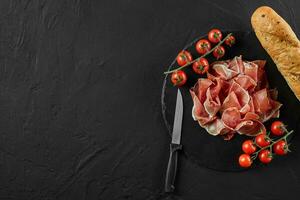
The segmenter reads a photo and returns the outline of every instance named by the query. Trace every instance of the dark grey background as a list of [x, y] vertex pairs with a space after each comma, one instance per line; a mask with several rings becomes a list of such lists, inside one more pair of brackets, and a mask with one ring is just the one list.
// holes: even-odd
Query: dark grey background
[[213, 171], [198, 166], [182, 156], [180, 162], [176, 196], [168, 196], [163, 193], [164, 175], [167, 163], [170, 139], [164, 126], [161, 114], [160, 97], [163, 78], [162, 74], [181, 48], [198, 36], [204, 34], [212, 27], [230, 30], [251, 30], [250, 17], [255, 8], [261, 5], [269, 5], [279, 12], [299, 35], [300, 15], [295, 14], [300, 11], [300, 1], [220, 1], [180, 1], [100, 0], [21, 0], [17, 1], [1, 0], [0, 5], [0, 200], [25, 200], [29, 199], [44, 200], [74, 200], [78, 199], [95, 200], [135, 199], [140, 200], [165, 199], [250, 199], [254, 200], [269, 199], [296, 199], [300, 194], [300, 174], [299, 151], [295, 144], [293, 153], [269, 166], [256, 169], [241, 173], [225, 173]]

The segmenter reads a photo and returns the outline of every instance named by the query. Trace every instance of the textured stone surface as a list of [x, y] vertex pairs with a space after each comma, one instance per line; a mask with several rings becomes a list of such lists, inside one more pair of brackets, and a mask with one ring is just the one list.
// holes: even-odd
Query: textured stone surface
[[[249, 17], [256, 7], [263, 4], [272, 6], [279, 11], [299, 34], [300, 16], [295, 14], [299, 9], [299, 1], [231, 1], [232, 3], [221, 1], [147, 1], [129, 0], [123, 1], [97, 0], [0, 0], [0, 200], [31, 200], [102, 199], [106, 200], [123, 199], [189, 199], [289, 199], [300, 194], [299, 155], [296, 144], [294, 152], [287, 158], [290, 162], [274, 162], [273, 166], [242, 173], [224, 173], [212, 171], [198, 166], [184, 157], [180, 158], [177, 192], [174, 196], [165, 195], [162, 191], [168, 155], [169, 139], [162, 120], [160, 102], [161, 87], [163, 78], [162, 72], [181, 48], [195, 37], [205, 32], [211, 27], [246, 30], [250, 28]], [[284, 187], [271, 184], [275, 182], [284, 182]]]

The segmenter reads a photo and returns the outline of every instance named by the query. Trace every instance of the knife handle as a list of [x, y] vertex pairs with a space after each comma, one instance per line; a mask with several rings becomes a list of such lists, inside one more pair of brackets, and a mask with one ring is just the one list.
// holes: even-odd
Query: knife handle
[[165, 192], [167, 192], [169, 193], [174, 191], [175, 187], [176, 186], [174, 186], [177, 169], [178, 149], [179, 150], [183, 149], [181, 144], [175, 144], [171, 143], [170, 146], [170, 153], [167, 170], [166, 174], [165, 185]]

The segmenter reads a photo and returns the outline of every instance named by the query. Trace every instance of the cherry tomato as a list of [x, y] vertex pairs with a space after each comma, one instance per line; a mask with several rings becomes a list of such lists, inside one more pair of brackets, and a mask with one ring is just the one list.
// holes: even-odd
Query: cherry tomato
[[193, 69], [195, 73], [199, 74], [203, 74], [207, 72], [209, 68], [209, 64], [207, 60], [208, 59], [202, 58], [199, 59], [199, 60], [193, 63]]
[[225, 54], [225, 50], [223, 46], [222, 47], [221, 45], [217, 47], [213, 52], [213, 56], [218, 59], [222, 58]]
[[286, 142], [283, 140], [281, 140], [277, 142], [273, 145], [273, 148], [274, 152], [278, 155], [283, 155], [287, 153], [288, 152], [288, 148]]
[[192, 57], [190, 53], [188, 51], [184, 50], [182, 51], [178, 54], [178, 55], [176, 59], [179, 66], [181, 66], [185, 65], [190, 62], [192, 61]]
[[270, 143], [270, 142], [266, 134], [260, 134], [256, 136], [255, 139], [255, 143], [260, 147], [264, 147], [269, 145]]
[[222, 39], [222, 34], [220, 30], [218, 29], [212, 29], [208, 34], [208, 40], [213, 43], [217, 43], [221, 41]]
[[270, 151], [266, 149], [262, 150], [259, 154], [259, 159], [261, 162], [266, 164], [271, 162], [272, 158], [272, 155]]
[[252, 140], [248, 140], [244, 141], [242, 145], [242, 149], [244, 152], [245, 153], [250, 155], [251, 154], [255, 152], [256, 150], [256, 148]]
[[229, 46], [230, 47], [235, 44], [236, 41], [234, 36], [230, 35], [232, 36], [230, 36], [225, 40], [225, 44]]
[[203, 39], [199, 40], [196, 44], [196, 49], [199, 54], [203, 54], [207, 53], [211, 48], [211, 45], [209, 41], [205, 39]]
[[178, 71], [173, 72], [171, 78], [171, 80], [174, 86], [181, 86], [185, 84], [187, 80], [187, 77], [184, 71], [180, 70], [176, 70]]
[[274, 121], [271, 126], [271, 130], [272, 134], [276, 135], [277, 136], [283, 135], [285, 131], [284, 128], [284, 124], [280, 121]]
[[247, 154], [241, 154], [239, 157], [239, 165], [242, 167], [247, 168], [251, 166], [252, 162], [251, 157]]

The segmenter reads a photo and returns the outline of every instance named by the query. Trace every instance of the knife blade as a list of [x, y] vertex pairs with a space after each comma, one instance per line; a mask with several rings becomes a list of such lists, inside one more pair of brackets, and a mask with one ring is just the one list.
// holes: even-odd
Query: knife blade
[[181, 93], [179, 89], [178, 88], [177, 95], [174, 121], [172, 135], [172, 140], [170, 146], [170, 153], [167, 170], [166, 174], [165, 187], [165, 192], [173, 192], [175, 189], [175, 184], [174, 186], [176, 175], [177, 169], [178, 151], [182, 149], [182, 145], [180, 144], [181, 138], [182, 121], [183, 117], [183, 101]]
[[173, 144], [180, 144], [181, 138], [182, 119], [183, 117], [183, 101], [181, 93], [179, 89], [178, 88], [177, 97], [175, 111], [174, 123], [173, 124], [172, 141]]

